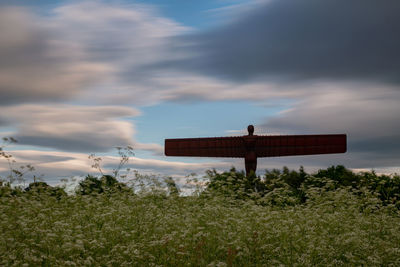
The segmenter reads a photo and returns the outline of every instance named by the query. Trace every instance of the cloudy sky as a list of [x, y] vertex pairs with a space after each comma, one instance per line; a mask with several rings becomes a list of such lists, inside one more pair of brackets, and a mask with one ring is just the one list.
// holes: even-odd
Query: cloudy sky
[[[112, 168], [118, 160], [114, 147], [132, 145], [136, 155], [130, 160], [130, 167], [141, 172], [181, 177], [194, 172], [202, 175], [206, 169], [228, 170], [232, 165], [243, 170], [243, 160], [203, 158], [168, 158], [163, 155], [164, 138], [243, 135], [248, 124], [255, 124], [257, 134], [306, 134], [345, 133], [349, 136], [347, 154], [258, 159], [258, 170], [260, 174], [267, 168], [280, 168], [285, 165], [295, 169], [302, 165], [309, 171], [339, 163], [356, 170], [374, 169], [380, 172], [400, 172], [400, 160], [400, 4], [398, 0], [199, 0], [77, 1], [15, 0], [0, 2], [0, 136], [14, 136], [20, 143], [5, 148], [13, 154], [18, 163], [32, 163], [50, 184], [64, 177], [94, 173], [87, 155], [93, 153], [104, 157], [104, 168]], [[6, 175], [7, 167], [3, 159], [0, 163], [0, 172]]]

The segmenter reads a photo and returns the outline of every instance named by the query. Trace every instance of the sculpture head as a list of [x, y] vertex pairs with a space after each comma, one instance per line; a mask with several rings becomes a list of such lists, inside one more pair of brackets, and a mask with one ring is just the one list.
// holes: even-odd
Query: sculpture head
[[247, 129], [248, 129], [248, 135], [251, 136], [253, 135], [254, 131], [254, 126], [253, 125], [249, 125]]

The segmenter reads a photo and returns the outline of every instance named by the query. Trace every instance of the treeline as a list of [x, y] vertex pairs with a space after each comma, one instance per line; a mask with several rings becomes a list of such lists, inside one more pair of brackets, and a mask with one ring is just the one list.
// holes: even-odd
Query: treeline
[[[96, 177], [88, 174], [78, 185], [75, 190], [75, 195], [110, 195], [123, 193], [134, 194], [134, 189], [125, 183], [121, 182], [115, 177], [111, 175], [103, 175], [100, 177]], [[28, 187], [24, 188], [20, 186], [13, 186], [8, 182], [0, 181], [0, 197], [7, 196], [19, 196], [23, 195], [30, 196], [45, 196], [55, 197], [59, 199], [68, 195], [67, 194], [63, 187], [55, 186], [51, 186], [42, 181], [30, 183]], [[142, 176], [136, 173], [135, 177], [144, 180], [143, 177], [147, 178], [147, 184], [151, 184], [150, 188], [146, 188], [147, 190], [157, 194], [163, 192], [168, 195], [179, 195], [179, 189], [174, 180], [170, 177], [163, 179], [163, 183], [154, 182], [155, 178], [151, 176]], [[143, 187], [145, 186], [143, 181], [141, 181], [142, 185], [139, 187]]]
[[[79, 195], [106, 194], [111, 194], [125, 192], [132, 192], [131, 188], [130, 188], [125, 184], [120, 182], [114, 177], [109, 175], [105, 175], [99, 178], [89, 175], [87, 175], [85, 179], [81, 181], [76, 189], [76, 194]], [[44, 182], [36, 182], [30, 183], [28, 187], [24, 188], [20, 186], [12, 187], [10, 183], [4, 182], [0, 182], [0, 196], [40, 195], [45, 195], [59, 199], [63, 197], [67, 196], [67, 194], [64, 189], [64, 188], [56, 186], [51, 186]]]
[[[286, 168], [280, 169], [266, 170], [265, 175], [259, 176], [252, 174], [247, 178], [243, 171], [238, 171], [233, 168], [229, 171], [219, 173], [214, 170], [207, 171], [205, 177], [208, 182], [200, 193], [200, 196], [218, 195], [241, 200], [252, 200], [261, 205], [277, 205], [281, 206], [302, 204], [312, 198], [312, 194], [343, 189], [350, 191], [358, 196], [376, 198], [384, 205], [393, 205], [400, 209], [400, 178], [399, 174], [388, 175], [378, 174], [373, 171], [356, 173], [340, 165], [318, 170], [316, 173], [308, 174], [302, 167], [297, 171]], [[85, 195], [125, 193], [134, 194], [133, 188], [117, 180], [114, 176], [104, 175], [99, 178], [89, 175], [81, 181], [76, 189], [76, 195]], [[44, 182], [34, 182], [25, 188], [17, 187], [13, 188], [9, 183], [0, 183], [0, 196], [37, 195], [47, 195], [59, 199], [67, 195], [63, 188], [50, 186]], [[164, 184], [166, 190], [160, 190], [167, 195], [178, 196], [180, 190], [172, 178], [167, 178]]]
[[312, 198], [312, 194], [330, 191], [336, 191], [341, 189], [349, 191], [360, 197], [369, 197], [378, 199], [384, 205], [393, 205], [400, 209], [400, 176], [397, 174], [390, 175], [378, 174], [373, 171], [355, 173], [341, 165], [336, 166], [332, 166], [326, 169], [320, 169], [317, 173], [309, 174], [301, 166], [298, 171], [290, 170], [286, 167], [281, 170], [277, 169], [267, 170], [263, 176], [257, 176], [253, 174], [247, 177], [243, 171], [239, 172], [233, 168], [228, 172], [218, 173], [215, 171], [207, 171], [207, 175], [209, 182], [205, 192], [216, 194], [221, 194], [238, 199], [252, 199], [261, 204], [270, 204], [283, 206], [301, 204]]

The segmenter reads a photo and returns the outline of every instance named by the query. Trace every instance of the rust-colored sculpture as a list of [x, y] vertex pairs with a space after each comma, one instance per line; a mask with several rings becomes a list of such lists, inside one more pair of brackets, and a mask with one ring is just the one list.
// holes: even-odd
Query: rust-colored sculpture
[[264, 136], [254, 135], [254, 125], [248, 125], [248, 135], [244, 136], [230, 137], [198, 138], [165, 139], [165, 156], [183, 156], [206, 157], [222, 157], [245, 158], [246, 175], [249, 175], [251, 171], [256, 171], [258, 157], [270, 157], [285, 156], [306, 155], [321, 154], [342, 153], [346, 153], [346, 134], [314, 135], [293, 135], [271, 136]]

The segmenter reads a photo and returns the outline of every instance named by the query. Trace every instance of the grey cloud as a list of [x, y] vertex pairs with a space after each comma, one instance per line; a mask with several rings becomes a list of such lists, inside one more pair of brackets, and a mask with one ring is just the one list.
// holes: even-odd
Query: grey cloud
[[[84, 101], [92, 103], [99, 99], [109, 99], [110, 95], [117, 100], [119, 95], [129, 93], [129, 102], [145, 102], [149, 97], [148, 90], [153, 84], [148, 72], [144, 73], [140, 66], [168, 57], [169, 37], [185, 31], [185, 28], [170, 20], [160, 16], [149, 6], [143, 5], [108, 3], [102, 1], [67, 2], [47, 11], [48, 15], [44, 16], [31, 9], [21, 7], [1, 6], [0, 14], [0, 104], [5, 105], [24, 103], [51, 102], [57, 101], [62, 102], [84, 98]], [[106, 91], [107, 95], [95, 94], [100, 90]], [[118, 99], [128, 101], [125, 96]]]
[[136, 150], [148, 151], [152, 153], [153, 155], [158, 156], [164, 156], [164, 148], [162, 145], [153, 143], [136, 143], [133, 148]]
[[104, 1], [87, 1], [81, 3], [77, 3], [61, 6], [55, 9], [51, 21], [52, 27], [63, 33], [59, 38], [61, 42], [68, 42], [72, 40], [83, 48], [83, 57], [91, 62], [102, 62], [112, 67], [112, 71], [108, 72], [104, 81], [91, 92], [98, 92], [98, 94], [88, 94], [84, 96], [86, 101], [97, 101], [101, 103], [147, 104], [159, 100], [163, 86], [153, 80], [160, 74], [142, 67], [169, 57], [169, 48], [171, 44], [171, 37], [183, 33], [186, 29], [173, 21], [159, 15], [154, 7], [140, 4], [108, 3]]
[[[30, 164], [35, 167], [35, 171], [31, 173], [27, 173], [24, 177], [27, 183], [31, 182], [34, 175], [40, 178], [43, 174], [43, 180], [52, 184], [60, 181], [60, 178], [63, 178], [75, 175], [85, 175], [91, 171], [90, 163], [86, 154], [76, 154], [65, 152], [39, 151], [27, 150], [18, 150], [16, 151], [9, 151], [13, 156], [16, 161], [14, 167]], [[6, 162], [0, 162], [0, 176], [6, 177], [9, 173], [9, 168]]]
[[[145, 105], [157, 103], [161, 101], [186, 101], [240, 99], [260, 99], [260, 94], [269, 97], [280, 93], [261, 83], [241, 87], [234, 83], [196, 74], [192, 75], [171, 69], [162, 69], [150, 67], [164, 60], [182, 58], [188, 53], [184, 48], [186, 43], [175, 37], [189, 30], [170, 20], [159, 16], [153, 8], [143, 5], [110, 4], [102, 1], [86, 1], [61, 5], [49, 11], [49, 16], [36, 15], [30, 9], [5, 7], [1, 25], [11, 24], [15, 21], [16, 28], [12, 31], [6, 27], [0, 27], [0, 33], [8, 37], [1, 40], [0, 104], [7, 105], [19, 103], [28, 103], [70, 100], [93, 104], [132, 104]], [[175, 44], [177, 49], [171, 54], [171, 48]], [[252, 94], [245, 93], [250, 90]]]
[[400, 80], [400, 54], [398, 48], [400, 44], [400, 17], [400, 2], [396, 0], [379, 1], [370, 0], [270, 0], [216, 30], [185, 37], [180, 41], [187, 44], [187, 48], [182, 46], [178, 49], [192, 53], [187, 59], [163, 62], [162, 66], [192, 71], [238, 81], [267, 77], [271, 80], [284, 82], [317, 79], [338, 80], [372, 80], [399, 84]]
[[[16, 135], [17, 140], [22, 144], [26, 144], [38, 146], [43, 147], [48, 147], [58, 149], [65, 151], [74, 151], [91, 153], [92, 152], [102, 152], [111, 150], [115, 145], [116, 143], [126, 145], [130, 141], [126, 140], [122, 140], [115, 136], [110, 136], [99, 133], [92, 134], [89, 132], [83, 132], [77, 131], [77, 134], [71, 134], [67, 136], [60, 137], [47, 135], [48, 136], [37, 136], [27, 133], [21, 133]], [[100, 129], [94, 129], [97, 130], [102, 130]]]
[[31, 154], [26, 154], [19, 152], [12, 152], [13, 156], [17, 156], [19, 161], [23, 162], [28, 164], [28, 161], [30, 164], [37, 163], [43, 164], [50, 163], [58, 163], [76, 159], [74, 157], [66, 155], [58, 155], [44, 154], [36, 153], [39, 154], [34, 156]]
[[[348, 137], [348, 150], [346, 154], [340, 156], [344, 161], [346, 166], [354, 168], [387, 167], [397, 167], [400, 159], [400, 147], [399, 143], [400, 137], [400, 127], [398, 121], [400, 94], [396, 89], [380, 88], [376, 90], [372, 88], [364, 88], [365, 93], [359, 95], [358, 90], [342, 88], [331, 92], [324, 92], [311, 96], [307, 99], [297, 104], [287, 111], [282, 113], [278, 116], [267, 120], [262, 126], [264, 132], [271, 132], [287, 134], [336, 133], [346, 133]], [[329, 164], [321, 157], [322, 161]]]
[[0, 127], [9, 125], [10, 124], [12, 123], [6, 118], [0, 118]]
[[122, 120], [123, 117], [131, 117], [136, 116], [140, 113], [132, 108], [112, 106], [85, 107], [65, 105], [56, 107], [32, 105], [19, 105], [21, 106], [4, 107], [0, 108], [0, 116], [7, 116], [13, 120], [13, 126], [18, 129], [14, 136], [21, 144], [48, 147], [68, 151], [93, 152], [108, 151], [117, 146], [125, 146], [133, 143], [132, 137], [134, 133], [131, 123]]
[[55, 29], [50, 29], [45, 26], [44, 19], [37, 16], [27, 9], [20, 7], [1, 7], [0, 13], [0, 104], [4, 105], [25, 102], [59, 101], [71, 99], [87, 87], [97, 83], [105, 72], [109, 71], [108, 66], [97, 62], [90, 62], [80, 58], [81, 48], [65, 42], [59, 42], [56, 35], [63, 35]]
[[87, 1], [83, 3], [78, 3], [57, 7], [53, 12], [54, 17], [49, 22], [53, 23], [52, 27], [63, 32], [63, 36], [60, 36], [61, 40], [67, 41], [72, 38], [76, 40], [85, 47], [85, 56], [91, 60], [115, 63], [120, 66], [126, 64], [130, 64], [136, 66], [156, 60], [163, 54], [163, 46], [168, 45], [168, 38], [182, 32], [185, 28], [170, 20], [159, 16], [154, 9], [149, 6], [136, 4], [110, 4], [100, 1]]

